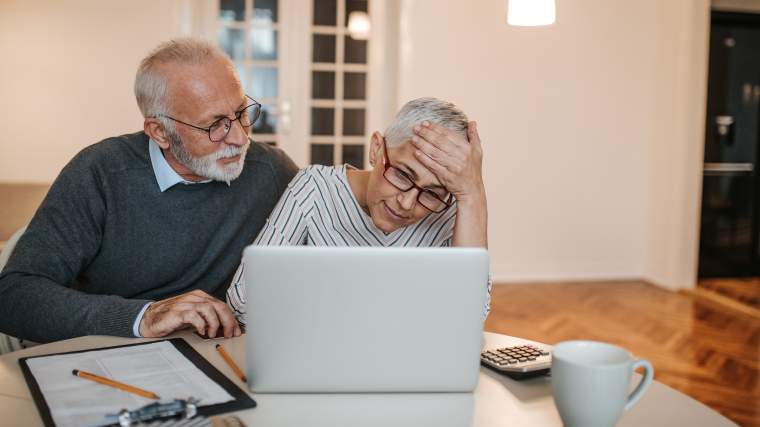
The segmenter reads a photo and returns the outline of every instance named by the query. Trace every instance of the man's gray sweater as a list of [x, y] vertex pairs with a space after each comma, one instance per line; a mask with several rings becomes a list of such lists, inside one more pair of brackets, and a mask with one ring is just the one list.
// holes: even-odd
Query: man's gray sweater
[[149, 157], [148, 136], [141, 132], [105, 140], [84, 149], [64, 168], [52, 186], [0, 275], [0, 332], [42, 343], [84, 335], [133, 336], [133, 323], [145, 303], [199, 289], [222, 299], [241, 257], [242, 249], [252, 242], [297, 169], [291, 159], [280, 150], [263, 144], [251, 143], [241, 175], [229, 185], [222, 182], [174, 186], [161, 193]]

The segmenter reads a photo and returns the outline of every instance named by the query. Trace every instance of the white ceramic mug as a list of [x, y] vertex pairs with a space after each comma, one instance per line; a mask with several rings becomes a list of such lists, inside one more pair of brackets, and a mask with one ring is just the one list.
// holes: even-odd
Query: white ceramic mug
[[[653, 368], [649, 361], [641, 359], [636, 361], [625, 349], [606, 343], [591, 341], [565, 341], [553, 346], [551, 372], [554, 401], [565, 427], [613, 427], [622, 414], [633, 406], [644, 393], [653, 380]], [[632, 374], [638, 367], [644, 367], [645, 371], [643, 377], [633, 392], [628, 394]]]

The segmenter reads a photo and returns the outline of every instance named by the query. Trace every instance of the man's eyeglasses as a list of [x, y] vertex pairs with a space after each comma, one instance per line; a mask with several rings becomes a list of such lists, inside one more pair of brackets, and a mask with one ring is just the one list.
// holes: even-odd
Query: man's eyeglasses
[[417, 201], [426, 209], [434, 213], [441, 213], [451, 206], [452, 195], [442, 188], [439, 192], [417, 186], [409, 175], [403, 171], [391, 165], [388, 155], [387, 145], [383, 137], [383, 150], [385, 162], [383, 176], [387, 181], [402, 192], [407, 192], [413, 189], [418, 189]]
[[249, 96], [245, 95], [252, 103], [235, 113], [235, 118], [231, 119], [227, 117], [223, 117], [215, 121], [207, 128], [201, 127], [179, 120], [167, 115], [162, 114], [153, 117], [155, 118], [160, 116], [185, 125], [201, 131], [207, 132], [212, 142], [219, 142], [225, 139], [231, 129], [234, 122], [239, 120], [242, 127], [248, 127], [255, 123], [261, 112], [261, 104]]

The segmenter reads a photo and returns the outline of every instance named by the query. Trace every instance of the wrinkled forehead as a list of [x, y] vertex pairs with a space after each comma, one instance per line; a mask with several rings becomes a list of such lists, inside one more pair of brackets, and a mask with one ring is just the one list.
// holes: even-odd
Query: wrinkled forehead
[[170, 99], [174, 111], [183, 112], [202, 110], [225, 112], [230, 109], [234, 110], [243, 99], [243, 90], [233, 68], [224, 59], [215, 59], [199, 64], [169, 64], [167, 68]]
[[417, 149], [409, 139], [397, 146], [388, 148], [388, 154], [391, 164], [405, 172], [415, 179], [416, 183], [421, 186], [425, 186], [442, 185], [433, 173], [419, 161], [415, 155]]

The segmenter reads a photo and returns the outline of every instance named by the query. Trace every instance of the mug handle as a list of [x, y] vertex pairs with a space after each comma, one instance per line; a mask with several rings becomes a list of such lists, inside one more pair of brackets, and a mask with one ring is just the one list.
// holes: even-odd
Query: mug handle
[[653, 380], [653, 368], [650, 362], [644, 359], [640, 359], [632, 364], [632, 371], [634, 371], [640, 367], [644, 367], [644, 374], [641, 380], [633, 392], [629, 396], [623, 411], [628, 411], [642, 396], [647, 389], [651, 384]]

